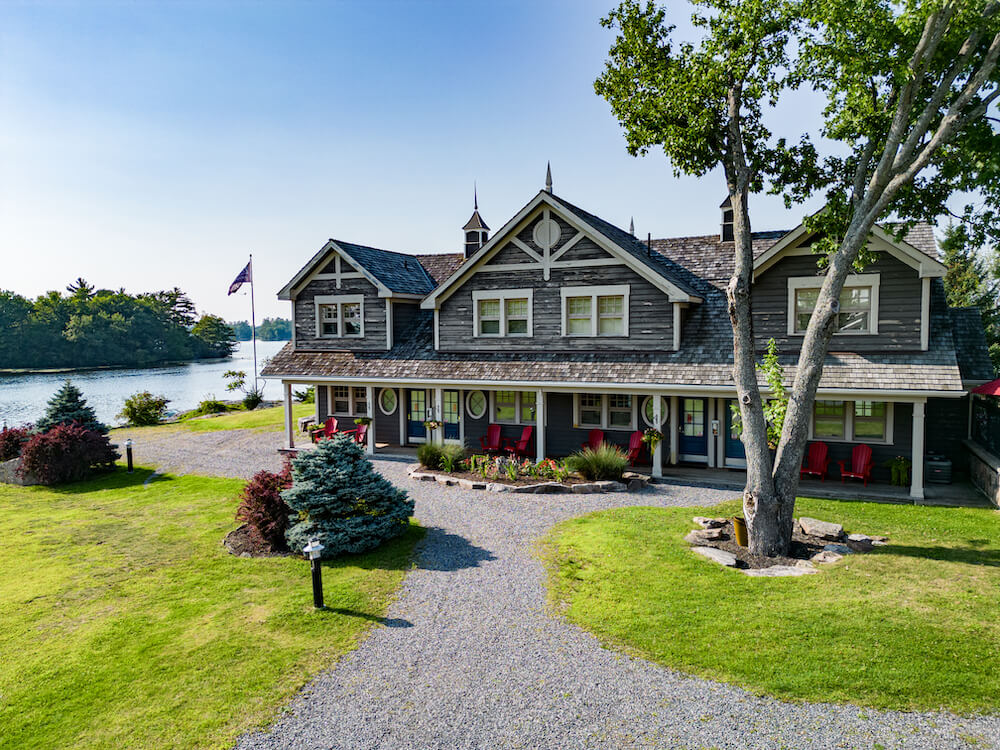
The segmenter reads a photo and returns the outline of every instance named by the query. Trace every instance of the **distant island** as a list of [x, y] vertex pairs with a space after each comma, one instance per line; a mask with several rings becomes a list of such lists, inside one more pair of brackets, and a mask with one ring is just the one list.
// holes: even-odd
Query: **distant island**
[[[285, 341], [292, 339], [291, 320], [282, 318], [265, 318], [256, 328], [256, 335], [258, 340], [267, 341]], [[243, 320], [228, 323], [234, 330], [237, 341], [249, 341], [253, 337], [250, 322]]]
[[31, 300], [12, 291], [0, 290], [0, 370], [30, 370], [124, 366], [145, 366], [203, 358], [229, 357], [237, 346], [235, 332], [221, 317], [206, 314], [198, 316], [193, 302], [178, 288], [150, 293], [131, 294], [123, 290], [96, 289], [81, 277], [63, 292], [53, 291]]

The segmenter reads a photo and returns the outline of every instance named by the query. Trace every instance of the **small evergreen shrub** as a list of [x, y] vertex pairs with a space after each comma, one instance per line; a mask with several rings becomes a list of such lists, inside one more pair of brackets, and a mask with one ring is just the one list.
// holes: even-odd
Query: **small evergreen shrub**
[[94, 411], [86, 402], [80, 390], [67, 380], [48, 402], [45, 416], [35, 425], [39, 431], [44, 432], [59, 424], [77, 423], [85, 429], [103, 434], [108, 432], [108, 427], [98, 420]]
[[230, 411], [232, 407], [225, 402], [217, 399], [213, 396], [211, 396], [200, 402], [195, 412], [198, 416]]
[[437, 469], [441, 468], [441, 462], [443, 446], [438, 443], [427, 442], [418, 446], [417, 451], [417, 458], [421, 465], [429, 469]]
[[263, 471], [257, 472], [244, 487], [240, 494], [240, 503], [236, 512], [236, 518], [251, 527], [273, 552], [285, 551], [287, 547], [285, 536], [291, 511], [281, 495], [282, 491], [292, 487], [291, 463], [287, 460], [281, 473]]
[[458, 468], [465, 457], [465, 451], [463, 446], [453, 443], [441, 445], [439, 462], [442, 469], [448, 473], [452, 473]]
[[160, 424], [163, 420], [169, 400], [163, 396], [154, 396], [150, 391], [142, 391], [134, 394], [125, 399], [123, 407], [117, 418], [125, 420], [130, 426], [148, 426]]
[[0, 433], [0, 462], [11, 460], [18, 457], [21, 453], [22, 447], [26, 443], [30, 436], [31, 432], [29, 427], [23, 427], [19, 428], [4, 428]]
[[628, 464], [627, 455], [617, 446], [604, 443], [595, 450], [588, 447], [566, 458], [566, 465], [571, 471], [575, 471], [589, 481], [614, 480], [620, 480]]
[[258, 389], [251, 389], [244, 397], [242, 401], [244, 408], [249, 411], [257, 408], [263, 401], [263, 388]]
[[280, 494], [292, 511], [292, 523], [284, 534], [290, 550], [301, 550], [311, 538], [318, 538], [324, 547], [322, 557], [329, 558], [345, 553], [358, 553], [373, 549], [386, 540], [404, 534], [415, 505], [404, 493], [375, 471], [351, 436], [340, 433], [330, 439], [321, 441], [314, 450], [302, 452], [291, 461], [293, 486]]
[[91, 472], [112, 470], [120, 455], [110, 443], [107, 436], [75, 424], [58, 424], [46, 432], [34, 434], [22, 448], [18, 471], [20, 475], [30, 474], [44, 484], [58, 484], [85, 479]]

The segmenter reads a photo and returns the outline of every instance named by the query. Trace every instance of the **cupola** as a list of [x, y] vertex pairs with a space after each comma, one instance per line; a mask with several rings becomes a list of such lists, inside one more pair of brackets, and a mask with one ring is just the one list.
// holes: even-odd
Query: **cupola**
[[463, 228], [465, 240], [464, 254], [466, 258], [470, 257], [486, 244], [488, 237], [489, 228], [485, 223], [479, 213], [478, 208], [478, 201], [477, 190], [474, 186], [474, 211], [470, 219]]
[[727, 197], [720, 206], [722, 214], [721, 225], [720, 240], [724, 242], [734, 240], [734, 222], [731, 198]]

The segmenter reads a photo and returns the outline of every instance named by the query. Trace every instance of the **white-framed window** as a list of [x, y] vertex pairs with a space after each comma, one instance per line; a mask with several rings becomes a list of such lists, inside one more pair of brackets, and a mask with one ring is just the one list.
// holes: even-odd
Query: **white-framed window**
[[316, 329], [318, 338], [359, 338], [364, 336], [364, 295], [317, 295], [314, 300], [316, 308]]
[[814, 402], [813, 413], [810, 428], [810, 439], [834, 442], [849, 442], [891, 444], [893, 428], [893, 402], [867, 401], [847, 401], [818, 399]]
[[562, 316], [562, 337], [627, 337], [629, 329], [629, 303], [630, 285], [619, 285], [583, 287], [564, 287], [560, 289]]
[[466, 412], [472, 419], [480, 419], [486, 414], [488, 407], [488, 400], [485, 393], [480, 390], [468, 392], [466, 396]]
[[531, 337], [533, 333], [533, 289], [510, 289], [508, 290], [473, 290], [473, 337]]
[[643, 401], [641, 411], [644, 423], [649, 427], [653, 427], [659, 429], [667, 422], [669, 414], [669, 400], [665, 397], [660, 396], [660, 413], [661, 419], [660, 424], [656, 424], [654, 418], [654, 406], [655, 404], [653, 396], [647, 396]]
[[634, 431], [637, 425], [638, 399], [630, 394], [604, 394], [583, 393], [574, 395], [574, 426], [583, 429], [599, 428], [609, 430]]
[[535, 391], [495, 391], [490, 393], [492, 398], [492, 421], [497, 423], [516, 424], [535, 424], [536, 395]]
[[[332, 415], [357, 417], [364, 416], [371, 416], [367, 399], [367, 388], [363, 386], [351, 386], [336, 385], [328, 387], [328, 413]], [[385, 389], [380, 396], [380, 404], [382, 404], [382, 395], [392, 389]]]
[[356, 416], [369, 416], [367, 397], [367, 387], [352, 387], [352, 413]]
[[390, 388], [385, 388], [380, 391], [379, 396], [379, 407], [383, 414], [390, 415], [394, 414], [398, 406], [398, 397], [396, 391]]
[[[835, 335], [866, 335], [878, 333], [880, 273], [847, 276], [840, 298], [840, 307]], [[823, 277], [792, 277], [788, 279], [788, 335], [804, 335], [816, 305]]]
[[330, 397], [331, 413], [336, 414], [351, 415], [350, 398], [350, 388], [347, 386], [332, 386], [330, 389]]

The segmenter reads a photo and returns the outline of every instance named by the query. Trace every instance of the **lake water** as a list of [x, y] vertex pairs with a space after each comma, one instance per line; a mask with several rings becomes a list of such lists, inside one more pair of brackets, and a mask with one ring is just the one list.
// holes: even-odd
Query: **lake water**
[[[45, 414], [46, 403], [66, 379], [70, 379], [82, 392], [87, 401], [95, 410], [99, 419], [110, 425], [118, 424], [117, 416], [125, 398], [137, 392], [146, 390], [169, 399], [168, 410], [182, 411], [196, 407], [200, 401], [211, 395], [221, 399], [234, 399], [243, 394], [227, 392], [222, 373], [231, 369], [247, 371], [249, 377], [253, 369], [252, 342], [241, 342], [231, 359], [197, 361], [181, 365], [162, 367], [16, 375], [0, 375], [0, 421], [12, 426], [35, 421]], [[262, 368], [264, 360], [276, 354], [286, 342], [257, 341], [258, 364]], [[268, 379], [264, 385], [264, 398], [270, 400], [282, 399], [280, 380]]]

